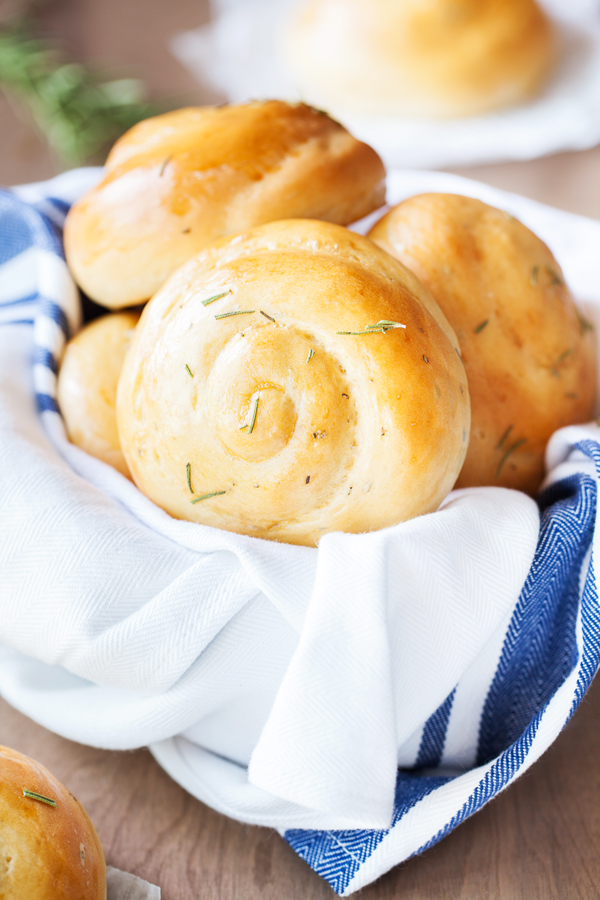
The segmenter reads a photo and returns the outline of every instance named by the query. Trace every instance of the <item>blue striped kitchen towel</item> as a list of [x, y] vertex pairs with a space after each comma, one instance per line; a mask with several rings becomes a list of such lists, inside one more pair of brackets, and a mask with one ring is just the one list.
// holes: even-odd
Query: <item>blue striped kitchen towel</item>
[[[214, 792], [194, 786], [192, 738], [178, 719], [165, 734], [151, 732], [147, 742], [156, 741], [155, 756], [182, 784], [215, 807], [245, 820], [274, 825], [298, 854], [342, 896], [351, 894], [400, 862], [436, 843], [526, 770], [556, 738], [579, 704], [600, 664], [600, 611], [594, 565], [596, 541], [597, 487], [600, 474], [600, 429], [593, 425], [565, 429], [554, 436], [548, 452], [552, 475], [539, 497], [540, 529], [529, 572], [502, 628], [495, 632], [475, 663], [464, 672], [434, 711], [425, 716], [399, 759], [391, 824], [384, 828], [311, 827], [309, 819], [274, 816], [238, 813]], [[86, 170], [43, 184], [0, 193], [0, 325], [34, 329], [31, 384], [39, 413], [57, 421], [56, 376], [65, 342], [80, 326], [80, 302], [64, 262], [60, 229], [70, 202], [97, 178], [96, 170]], [[395, 199], [425, 190], [447, 190], [477, 195], [534, 223], [545, 216], [544, 207], [441, 173], [409, 173], [397, 177]], [[0, 691], [13, 703], [50, 727], [67, 734], [46, 684], [44, 702], [50, 713], [35, 712], [23, 672], [27, 636], [0, 655]], [[554, 247], [568, 272], [568, 253], [582, 253], [599, 239], [595, 223], [552, 211], [547, 214], [553, 229]], [[72, 688], [69, 702], [75, 702], [77, 690], [87, 690], [91, 681], [76, 680], [76, 665], [65, 664], [65, 686]], [[226, 761], [240, 783], [244, 767], [232, 760]], [[54, 666], [62, 664], [59, 659], [47, 660], [40, 651], [38, 666]], [[180, 729], [178, 762], [174, 742], [163, 739]], [[586, 299], [600, 303], [590, 288]], [[107, 737], [104, 746], [118, 746]], [[564, 236], [563, 256], [559, 245]]]

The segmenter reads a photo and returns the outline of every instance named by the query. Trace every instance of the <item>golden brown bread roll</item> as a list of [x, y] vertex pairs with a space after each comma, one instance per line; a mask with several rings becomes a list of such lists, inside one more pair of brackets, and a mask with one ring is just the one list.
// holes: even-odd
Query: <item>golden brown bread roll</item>
[[92, 322], [82, 329], [67, 345], [58, 378], [57, 391], [59, 405], [70, 440], [90, 454], [113, 466], [125, 476], [130, 477], [126, 462], [121, 451], [116, 420], [116, 402], [117, 384], [128, 345], [140, 315], [139, 311], [129, 311], [107, 315]]
[[173, 516], [257, 537], [313, 546], [324, 533], [332, 531], [362, 532], [382, 528], [436, 508], [453, 485], [464, 460], [470, 421], [466, 381], [454, 334], [430, 295], [410, 272], [368, 240], [339, 226], [317, 221], [295, 220], [271, 223], [213, 245], [185, 264], [146, 306], [126, 358], [118, 388], [117, 411], [121, 444], [136, 485]]
[[[6, 747], [0, 746], [0, 897], [4, 900], [106, 900], [106, 868], [102, 848], [93, 825], [81, 804], [47, 769], [32, 759]], [[39, 794], [43, 799], [34, 799], [24, 792]]]
[[183, 109], [143, 121], [126, 133], [115, 145], [107, 160], [104, 181], [72, 206], [66, 220], [64, 236], [67, 261], [77, 282], [92, 298], [112, 309], [146, 301], [182, 263], [217, 239], [269, 221], [292, 217], [318, 218], [343, 224], [350, 223], [382, 205], [385, 195], [385, 169], [374, 150], [353, 138], [340, 124], [308, 106], [275, 100], [234, 106]]
[[592, 419], [596, 385], [595, 337], [591, 326], [576, 308], [559, 266], [547, 246], [514, 217], [471, 198], [445, 194], [426, 194], [403, 201], [375, 225], [369, 237], [408, 266], [432, 292], [457, 334], [468, 379], [472, 410], [471, 436], [467, 457], [456, 486], [498, 485], [535, 493], [542, 479], [545, 446], [552, 433], [563, 426]]
[[449, 117], [476, 115], [518, 103], [535, 95], [546, 81], [556, 54], [553, 28], [535, 0], [307, 0], [291, 20], [284, 43], [284, 54], [305, 96], [333, 110], [368, 114]]

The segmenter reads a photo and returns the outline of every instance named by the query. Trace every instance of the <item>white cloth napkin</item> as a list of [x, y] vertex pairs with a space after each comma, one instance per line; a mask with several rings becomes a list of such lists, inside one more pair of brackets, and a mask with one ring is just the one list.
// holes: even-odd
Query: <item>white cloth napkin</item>
[[[65, 326], [78, 317], [65, 264], [48, 248], [20, 251], [17, 233], [0, 269], [0, 649], [0, 692], [9, 702], [45, 726], [69, 738], [101, 747], [131, 748], [147, 744], [170, 774], [200, 799], [236, 818], [285, 830], [296, 829], [388, 829], [393, 818], [397, 768], [440, 764], [462, 772], [475, 764], [482, 711], [502, 655], [505, 638], [536, 550], [540, 519], [536, 504], [523, 494], [493, 487], [455, 492], [436, 513], [373, 534], [324, 536], [317, 550], [263, 541], [171, 519], [118, 473], [69, 444], [52, 401]], [[442, 173], [398, 172], [389, 176], [390, 203], [425, 190], [446, 190], [478, 196], [517, 215], [550, 243], [578, 295], [594, 303], [600, 303], [600, 224]], [[478, 768], [447, 785], [437, 784], [437, 808], [427, 814], [433, 795], [420, 800], [426, 815], [415, 823], [412, 809], [359, 870], [346, 871], [340, 885], [349, 894], [434, 836], [478, 783]], [[52, 215], [99, 176], [89, 169], [17, 192]], [[523, 769], [552, 741], [566, 720], [561, 708], [545, 731], [541, 728]], [[42, 287], [34, 334], [25, 317], [33, 286]], [[564, 438], [555, 463], [570, 455], [570, 434]], [[598, 427], [576, 431], [597, 440]], [[45, 410], [39, 416], [33, 394]]]
[[161, 892], [160, 888], [147, 882], [136, 876], [128, 873], [123, 872], [113, 867], [107, 866], [107, 900], [160, 900], [161, 896]]
[[[452, 120], [435, 120], [356, 115], [346, 109], [334, 107], [328, 110], [357, 136], [374, 146], [388, 166], [415, 166], [433, 168], [532, 158], [569, 149], [581, 149], [593, 146], [600, 140], [600, 4], [595, 0], [546, 0], [549, 12], [556, 19], [560, 34], [561, 56], [555, 75], [541, 96], [526, 104], [488, 115]], [[280, 97], [294, 100], [307, 99], [320, 107], [324, 103], [318, 96], [302, 97], [281, 54], [279, 35], [291, 10], [300, 0], [212, 0], [212, 20], [207, 26], [177, 35], [170, 43], [173, 53], [201, 83], [209, 85], [221, 92], [233, 103], [255, 98]]]

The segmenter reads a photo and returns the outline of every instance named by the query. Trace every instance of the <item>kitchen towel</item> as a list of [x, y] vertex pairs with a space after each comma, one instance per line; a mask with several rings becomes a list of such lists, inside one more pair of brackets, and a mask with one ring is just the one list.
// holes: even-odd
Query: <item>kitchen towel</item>
[[[60, 226], [70, 202], [100, 177], [94, 169], [74, 171], [44, 184], [20, 188], [0, 195], [0, 692], [14, 706], [65, 737], [102, 747], [127, 748], [148, 744], [161, 765], [194, 795], [236, 819], [274, 827], [342, 895], [350, 894], [402, 860], [435, 842], [532, 764], [562, 729], [596, 672], [600, 645], [596, 584], [591, 559], [595, 523], [600, 431], [595, 424], [559, 431], [548, 448], [551, 476], [538, 504], [519, 492], [490, 488], [456, 491], [436, 513], [369, 535], [325, 535], [317, 549], [267, 542], [169, 518], [120, 474], [68, 444], [56, 402], [56, 373], [66, 338], [80, 326], [79, 299], [63, 260]], [[391, 202], [425, 190], [446, 190], [478, 196], [519, 216], [551, 245], [591, 319], [600, 300], [599, 224], [441, 173], [393, 172], [388, 182]]]

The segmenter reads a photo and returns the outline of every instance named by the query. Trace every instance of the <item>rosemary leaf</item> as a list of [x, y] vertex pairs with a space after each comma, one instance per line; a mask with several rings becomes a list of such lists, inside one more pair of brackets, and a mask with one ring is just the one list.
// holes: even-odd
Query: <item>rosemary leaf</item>
[[191, 494], [194, 494], [194, 492], [191, 481], [191, 464], [188, 462], [186, 465], [186, 471], [187, 483]]
[[255, 398], [254, 404], [251, 421], [249, 427], [248, 434], [252, 433], [254, 429], [257, 417], [260, 395], [258, 392]]
[[262, 310], [259, 310], [260, 314], [261, 314], [270, 321], [275, 323], [276, 321], [275, 319]]
[[257, 310], [238, 310], [236, 311], [232, 311], [216, 315], [215, 314], [215, 319], [220, 319], [232, 316], [251, 314]]
[[336, 334], [345, 335], [359, 335], [379, 333], [385, 334], [389, 330], [397, 328], [406, 328], [406, 325], [389, 320], [380, 320], [379, 322], [372, 325], [367, 325], [365, 329], [366, 330], [353, 332], [354, 331], [342, 331], [336, 332]]
[[551, 285], [561, 285], [564, 283], [562, 279], [557, 272], [552, 266], [546, 265], [545, 267], [551, 279]]
[[46, 797], [36, 792], [30, 791], [23, 788], [23, 796], [43, 803], [52, 807], [56, 808], [57, 804], [55, 800]]
[[474, 333], [477, 334], [481, 333], [484, 329], [489, 323], [489, 319], [487, 319], [482, 322], [474, 329]]
[[188, 364], [187, 365], [186, 363], [185, 368], [188, 374], [192, 379], [194, 376]]
[[587, 331], [593, 331], [595, 326], [591, 323], [583, 316], [579, 310], [576, 310], [582, 334], [583, 334]]
[[308, 353], [306, 361], [307, 363], [310, 362], [310, 361], [314, 355], [315, 352], [314, 349], [310, 348]]
[[198, 497], [191, 501], [192, 506], [193, 505], [207, 499], [217, 496], [225, 494], [226, 492], [224, 489], [219, 491], [215, 491], [203, 495]]
[[498, 478], [503, 467], [509, 456], [513, 453], [520, 447], [528, 441], [524, 438], [518, 440], [507, 449], [501, 459], [499, 463], [495, 474], [495, 478]]
[[513, 429], [514, 425], [510, 425], [506, 430], [500, 439], [495, 449], [497, 450], [502, 449], [505, 442]]
[[167, 166], [172, 159], [173, 158], [172, 154], [166, 157], [163, 161], [159, 172], [159, 177], [162, 177], [164, 173]]
[[214, 302], [231, 293], [231, 290], [227, 290], [227, 291], [214, 295], [201, 302], [204, 307]]
[[537, 284], [538, 280], [539, 268], [539, 264], [533, 267], [530, 277], [530, 283], [534, 288]]
[[574, 352], [574, 348], [571, 348], [561, 354], [550, 368], [551, 373], [556, 377], [560, 377], [560, 373], [558, 367]]

